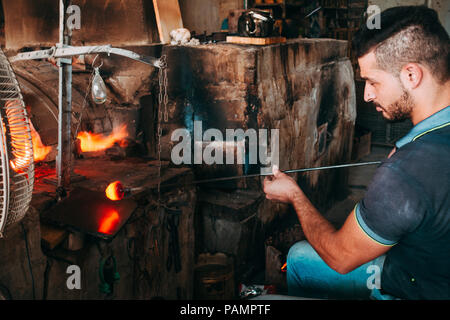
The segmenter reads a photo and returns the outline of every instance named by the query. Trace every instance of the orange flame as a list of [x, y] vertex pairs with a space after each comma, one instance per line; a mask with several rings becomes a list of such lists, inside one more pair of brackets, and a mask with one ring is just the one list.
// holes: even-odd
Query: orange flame
[[123, 186], [120, 181], [115, 181], [109, 185], [105, 191], [106, 197], [113, 201], [118, 201], [123, 199], [124, 197], [124, 190]]
[[287, 263], [286, 263], [281, 267], [281, 270], [284, 274], [287, 270]]
[[77, 137], [81, 142], [80, 146], [82, 152], [88, 152], [101, 151], [109, 148], [113, 146], [116, 142], [120, 142], [129, 135], [126, 130], [126, 125], [122, 125], [119, 129], [114, 129], [110, 136], [104, 136], [101, 134], [97, 134], [89, 132], [80, 132]]
[[[5, 103], [6, 111], [8, 118], [8, 124], [10, 132], [12, 153], [15, 158], [10, 161], [11, 168], [18, 173], [23, 173], [27, 170], [31, 163], [32, 157], [33, 157], [35, 162], [44, 160], [48, 153], [51, 151], [52, 147], [48, 147], [43, 144], [39, 135], [27, 117], [24, 110], [21, 106], [21, 102], [18, 100], [10, 100]], [[27, 126], [28, 122], [31, 133], [31, 145], [29, 142], [29, 138]], [[6, 129], [4, 126], [3, 131], [6, 135]], [[33, 146], [33, 156], [31, 151], [31, 146]]]
[[99, 227], [98, 232], [105, 234], [112, 234], [112, 232], [117, 226], [119, 222], [120, 218], [119, 214], [116, 210], [112, 209], [103, 216], [100, 222], [100, 226]]
[[45, 146], [42, 142], [41, 138], [37, 131], [34, 128], [32, 124], [30, 125], [31, 129], [31, 134], [32, 138], [33, 148], [34, 161], [36, 162], [43, 161], [53, 148], [50, 146]]

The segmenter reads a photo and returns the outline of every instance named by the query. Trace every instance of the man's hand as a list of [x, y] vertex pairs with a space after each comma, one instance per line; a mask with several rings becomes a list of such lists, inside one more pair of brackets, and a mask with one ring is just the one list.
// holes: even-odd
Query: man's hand
[[295, 198], [299, 195], [303, 195], [303, 193], [295, 181], [295, 180], [280, 171], [277, 166], [273, 166], [273, 176], [265, 178], [263, 186], [266, 194], [266, 199], [278, 201], [285, 203], [292, 203]]
[[275, 165], [273, 168], [274, 177], [267, 177], [264, 181], [264, 191], [268, 199], [292, 204], [296, 212], [306, 238], [326, 264], [336, 271], [343, 274], [348, 273], [363, 264], [383, 254], [392, 247], [379, 244], [370, 238], [359, 226], [354, 211], [348, 216], [346, 221], [340, 230], [336, 230], [334, 226], [320, 214], [307, 198], [295, 181], [295, 180], [280, 171]]
[[397, 149], [395, 146], [388, 156], [388, 159], [392, 157], [394, 155], [397, 150]]

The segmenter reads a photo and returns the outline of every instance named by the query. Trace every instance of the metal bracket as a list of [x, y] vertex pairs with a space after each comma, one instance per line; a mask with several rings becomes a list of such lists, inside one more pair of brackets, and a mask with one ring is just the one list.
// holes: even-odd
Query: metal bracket
[[75, 47], [71, 46], [57, 47], [55, 46], [49, 49], [20, 53], [10, 58], [10, 62], [51, 58], [61, 59], [80, 55], [84, 55], [100, 53], [107, 53], [108, 55], [113, 54], [126, 57], [158, 68], [165, 68], [166, 64], [164, 60], [153, 57], [142, 55], [129, 50], [119, 48], [115, 48], [110, 45], [102, 45], [100, 46], [85, 46]]
[[57, 65], [60, 66], [63, 64], [67, 64], [70, 65], [72, 64], [72, 60], [71, 59], [63, 58], [59, 58], [57, 62]]

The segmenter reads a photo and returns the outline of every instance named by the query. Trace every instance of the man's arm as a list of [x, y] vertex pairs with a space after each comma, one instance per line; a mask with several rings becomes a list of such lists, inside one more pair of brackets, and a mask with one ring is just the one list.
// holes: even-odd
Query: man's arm
[[326, 263], [333, 269], [338, 272], [343, 274], [351, 271], [363, 264], [383, 254], [389, 250], [392, 246], [383, 245], [373, 240], [360, 228], [356, 219], [354, 209], [350, 214], [341, 229], [337, 230], [321, 215], [304, 194], [293, 179], [278, 170], [278, 168], [274, 168], [274, 180], [266, 179], [264, 182], [264, 190], [268, 199], [279, 201], [292, 204], [300, 221], [303, 230], [308, 241]]

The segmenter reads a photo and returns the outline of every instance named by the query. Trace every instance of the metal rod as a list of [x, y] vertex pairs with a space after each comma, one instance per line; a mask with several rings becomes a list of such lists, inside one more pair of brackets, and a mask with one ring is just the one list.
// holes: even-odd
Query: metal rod
[[[381, 161], [375, 161], [373, 162], [368, 162], [348, 164], [328, 166], [311, 168], [297, 169], [281, 171], [284, 173], [287, 174], [293, 173], [306, 172], [324, 170], [344, 168], [355, 167], [374, 165], [378, 165], [382, 163]], [[249, 178], [265, 176], [273, 176], [273, 173], [263, 174], [255, 174], [235, 176], [209, 179], [194, 181], [186, 185], [199, 184], [213, 182], [219, 182], [224, 181], [235, 180], [245, 178]], [[160, 187], [166, 187], [179, 186], [179, 184], [172, 184], [168, 185], [163, 185]]]
[[323, 8], [320, 6], [319, 7], [315, 9], [310, 13], [306, 16], [304, 17], [307, 18], [309, 17], [321, 9]]
[[60, 0], [59, 3], [59, 46], [62, 47], [63, 47], [64, 43], [64, 26], [65, 20], [64, 22], [65, 16], [65, 11], [64, 0]]
[[[59, 110], [58, 123], [58, 150], [56, 162], [56, 168], [57, 188], [61, 193], [70, 186], [72, 154], [71, 149], [71, 125], [72, 103], [72, 59], [58, 58], [59, 74], [59, 87], [58, 106]], [[60, 29], [59, 31], [60, 41], [58, 45], [61, 48], [70, 44], [71, 40], [71, 32], [66, 32], [65, 23], [65, 4], [70, 4], [70, 0], [60, 0]]]

